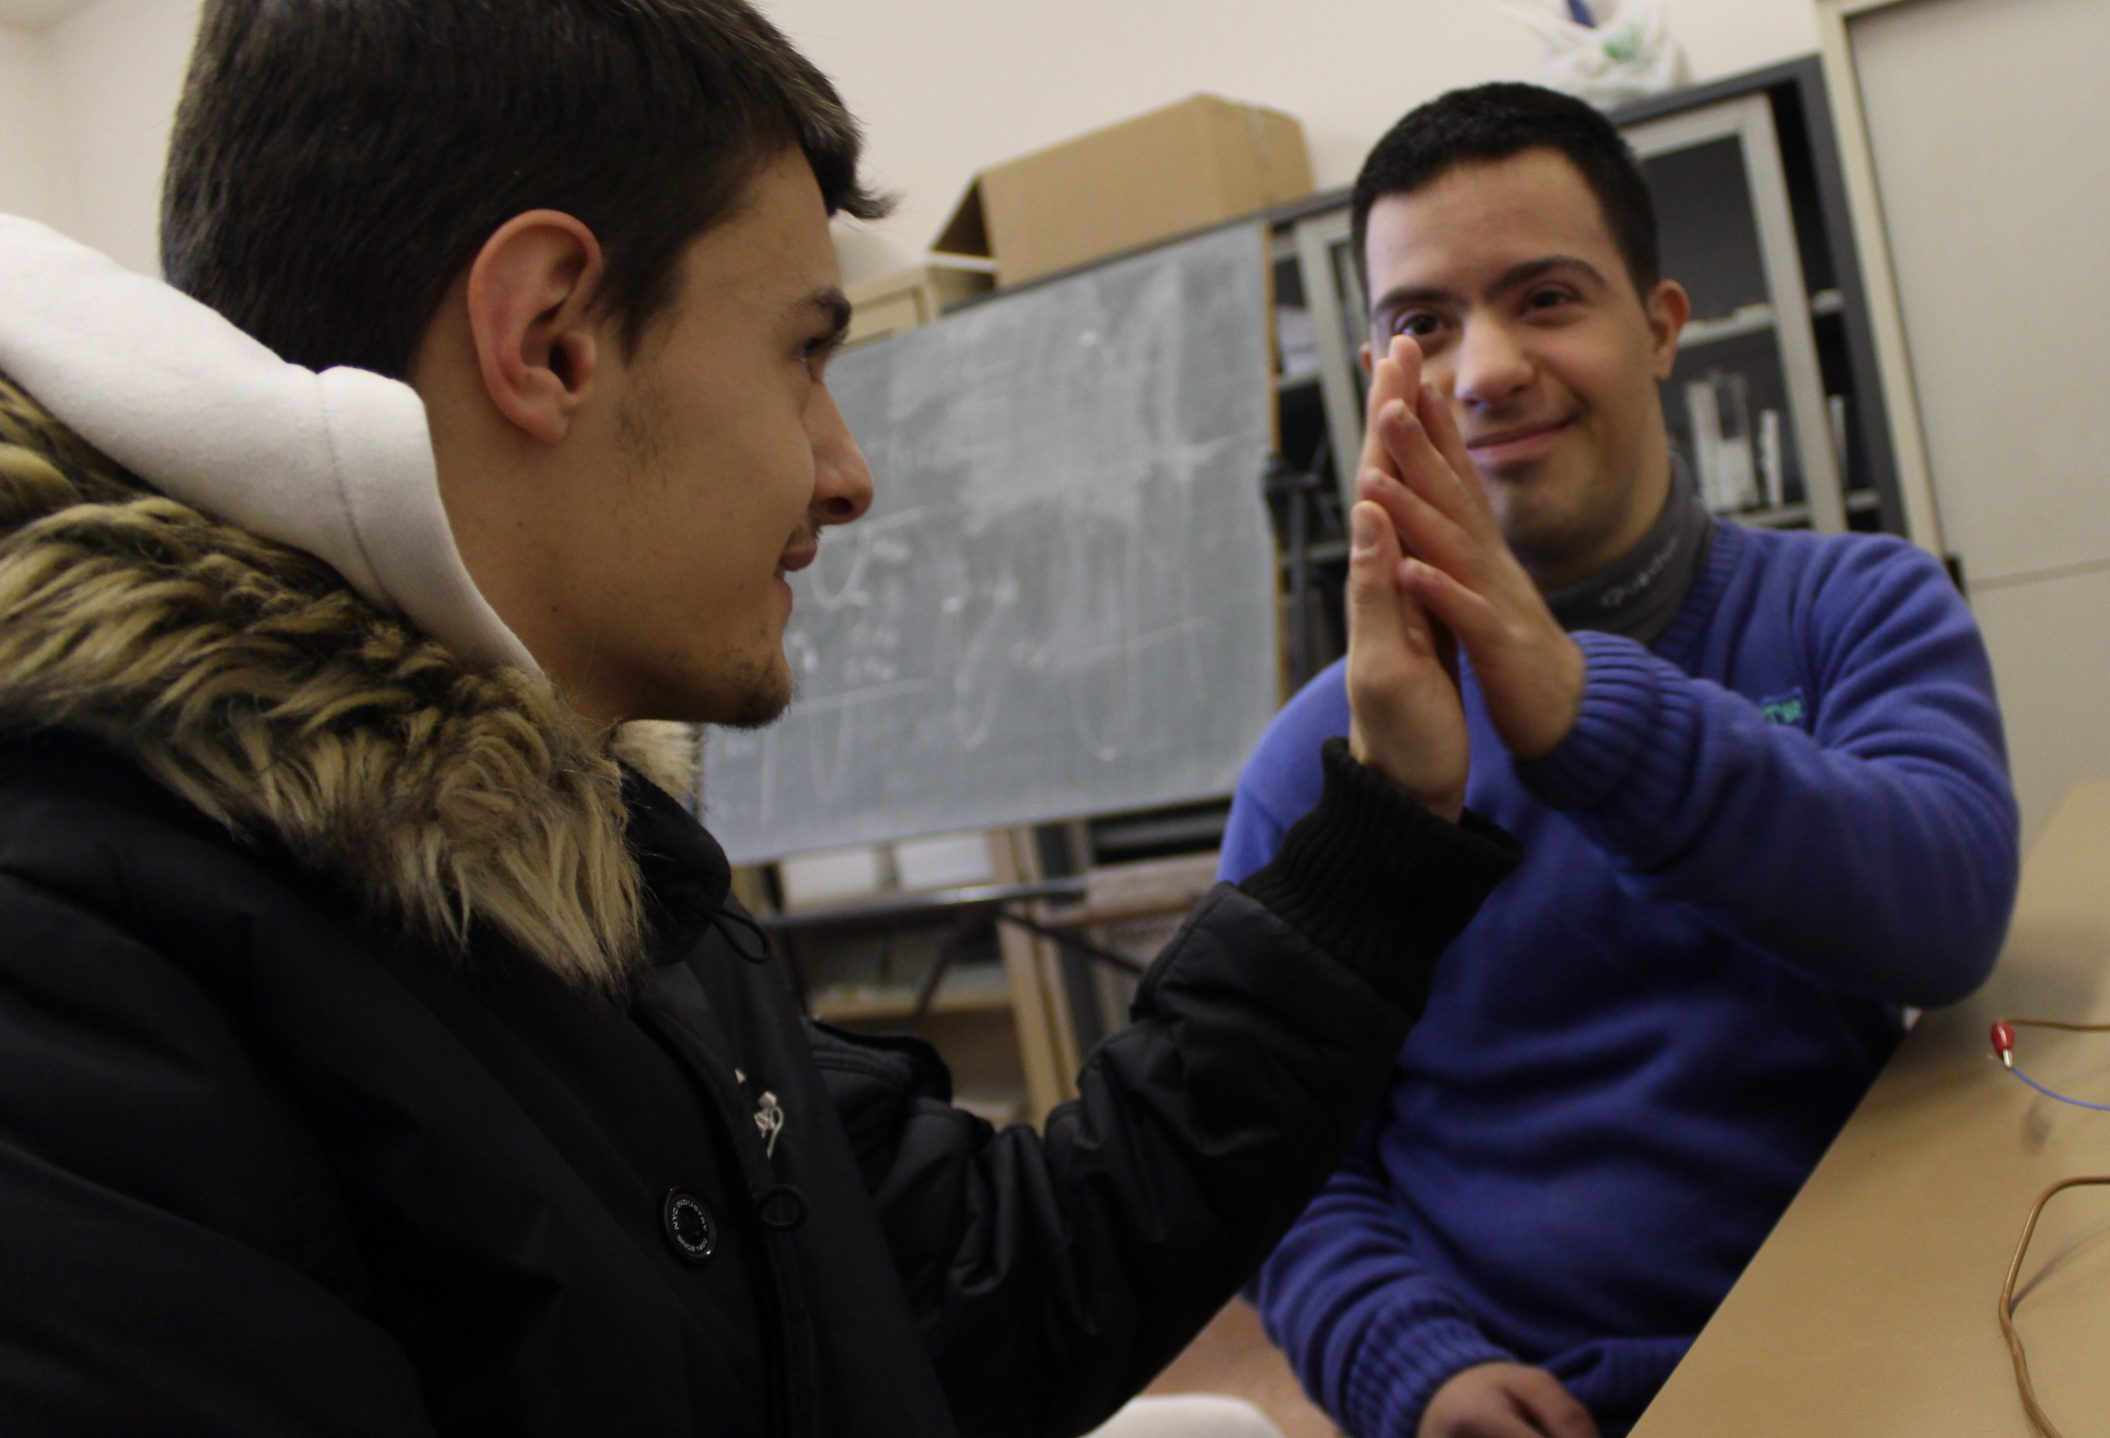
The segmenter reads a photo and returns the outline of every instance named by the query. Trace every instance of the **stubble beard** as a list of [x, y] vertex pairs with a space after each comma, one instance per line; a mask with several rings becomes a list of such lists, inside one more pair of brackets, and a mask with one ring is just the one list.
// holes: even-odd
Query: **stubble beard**
[[1566, 572], [1603, 543], [1608, 525], [1598, 488], [1602, 478], [1594, 474], [1551, 474], [1491, 482], [1485, 481], [1501, 534], [1521, 564], [1543, 588], [1549, 575], [1555, 577], [1554, 587], [1562, 587], [1583, 577]]
[[795, 682], [779, 643], [766, 659], [743, 659], [735, 663], [726, 678], [732, 705], [730, 714], [718, 722], [725, 727], [747, 730], [761, 729], [775, 722], [788, 708], [795, 694]]
[[1505, 543], [1527, 569], [1535, 571], [1548, 561], [1557, 562], [1564, 552], [1571, 529], [1557, 503], [1548, 504], [1548, 500], [1558, 498], [1539, 491], [1530, 479], [1489, 479], [1483, 476], [1481, 480]]
[[[780, 633], [764, 632], [756, 634], [754, 642], [726, 663], [716, 687], [727, 701], [727, 707], [708, 723], [747, 731], [765, 728], [783, 715], [794, 697], [795, 685]], [[617, 421], [617, 447], [628, 462], [632, 483], [667, 483], [664, 460], [665, 399], [657, 384], [642, 384], [625, 396]]]

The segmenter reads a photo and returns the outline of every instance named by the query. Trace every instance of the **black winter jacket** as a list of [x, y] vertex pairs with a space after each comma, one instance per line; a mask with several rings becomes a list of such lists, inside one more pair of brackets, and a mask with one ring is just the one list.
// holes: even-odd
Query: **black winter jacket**
[[949, 1104], [944, 1069], [922, 1044], [858, 1041], [808, 1023], [731, 900], [722, 852], [662, 789], [617, 763], [526, 676], [479, 676], [352, 597], [326, 569], [145, 492], [0, 386], [0, 1015], [0, 1434], [904, 1435], [1077, 1433], [1102, 1418], [1165, 1363], [1247, 1275], [1329, 1172], [1422, 1002], [1437, 953], [1514, 859], [1499, 833], [1436, 822], [1333, 749], [1326, 798], [1267, 871], [1210, 895], [1142, 982], [1132, 1027], [1100, 1047], [1045, 1131], [992, 1128]]

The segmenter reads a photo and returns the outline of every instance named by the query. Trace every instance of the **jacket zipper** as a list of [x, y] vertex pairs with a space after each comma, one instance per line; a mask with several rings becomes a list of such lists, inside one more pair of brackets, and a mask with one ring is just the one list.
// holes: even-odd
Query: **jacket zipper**
[[[765, 1156], [773, 1159], [776, 1142], [786, 1123], [786, 1115], [773, 1091], [764, 1090], [757, 1098], [754, 1119], [764, 1145]], [[734, 1068], [734, 1076], [744, 1092], [751, 1082], [743, 1070]]]
[[[796, 1264], [786, 1235], [766, 1232], [761, 1235], [762, 1292], [767, 1326], [774, 1338], [764, 1343], [764, 1351], [775, 1350], [771, 1430], [788, 1438], [809, 1431], [812, 1405], [800, 1392], [801, 1382], [811, 1383], [814, 1375], [805, 1366], [812, 1353], [811, 1343], [801, 1343], [791, 1314], [801, 1307], [796, 1282]], [[737, 1126], [742, 1118], [754, 1124], [760, 1156], [742, 1161], [743, 1177], [751, 1196], [775, 1180], [770, 1166], [776, 1133], [781, 1133], [786, 1117], [773, 1092], [752, 1096], [748, 1075], [717, 1057], [710, 1037], [683, 1035], [677, 1029], [661, 1028], [713, 1098], [722, 1121]], [[753, 1156], [755, 1149], [736, 1131], [731, 1135], [734, 1148]], [[706, 997], [702, 1013], [710, 1014]]]

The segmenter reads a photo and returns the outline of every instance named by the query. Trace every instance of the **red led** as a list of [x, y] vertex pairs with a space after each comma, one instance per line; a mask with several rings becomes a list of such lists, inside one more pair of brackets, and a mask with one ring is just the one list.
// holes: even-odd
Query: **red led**
[[1995, 1055], [2008, 1065], [2012, 1065], [2011, 1052], [2014, 1046], [2014, 1036], [2012, 1028], [2006, 1022], [1996, 1021], [1990, 1027], [1990, 1039]]

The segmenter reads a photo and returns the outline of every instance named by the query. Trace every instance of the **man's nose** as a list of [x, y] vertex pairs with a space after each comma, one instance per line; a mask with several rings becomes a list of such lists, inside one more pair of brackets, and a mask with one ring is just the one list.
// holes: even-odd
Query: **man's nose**
[[1530, 350], [1509, 327], [1491, 319], [1467, 324], [1455, 349], [1448, 387], [1437, 377], [1431, 377], [1439, 390], [1461, 405], [1500, 406], [1529, 385], [1535, 372]]
[[815, 462], [815, 487], [810, 510], [817, 525], [844, 524], [857, 520], [869, 510], [874, 498], [873, 478], [867, 463], [830, 391], [820, 386], [809, 403], [808, 424]]

